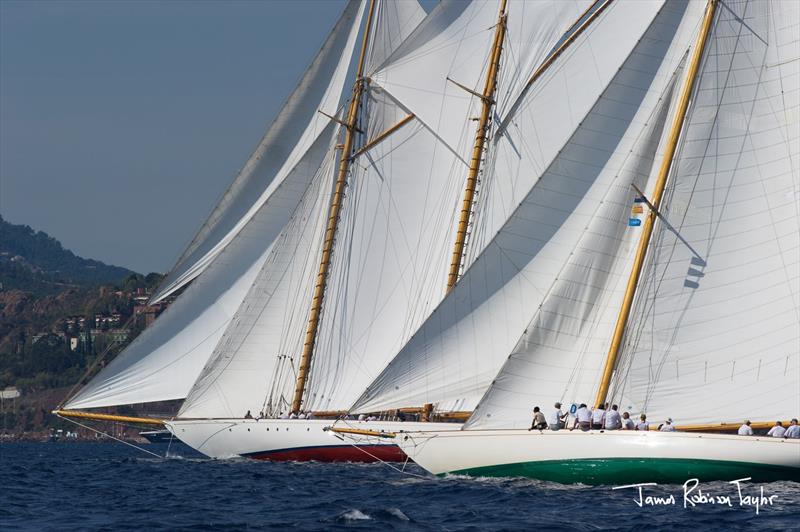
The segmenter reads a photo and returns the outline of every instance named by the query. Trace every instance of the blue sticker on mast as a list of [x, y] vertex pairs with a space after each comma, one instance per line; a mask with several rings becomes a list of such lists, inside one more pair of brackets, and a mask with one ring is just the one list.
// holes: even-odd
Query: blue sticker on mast
[[634, 197], [634, 202], [629, 216], [628, 225], [630, 227], [636, 227], [641, 226], [642, 222], [640, 218], [644, 211], [643, 207], [641, 204], [646, 202], [645, 198], [640, 196]]

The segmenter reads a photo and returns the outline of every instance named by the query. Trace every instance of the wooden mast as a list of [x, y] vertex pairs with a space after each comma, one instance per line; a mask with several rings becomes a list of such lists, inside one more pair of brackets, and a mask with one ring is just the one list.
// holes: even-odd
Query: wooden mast
[[652, 233], [654, 224], [671, 167], [682, 128], [704, 49], [707, 42], [716, 8], [717, 0], [709, 0], [707, 5], [701, 30], [697, 40], [684, 87], [678, 105], [675, 118], [667, 141], [666, 148], [651, 201], [656, 210], [650, 209], [642, 228], [642, 232], [623, 301], [612, 338], [595, 403], [596, 407], [605, 403], [613, 373], [615, 368], [636, 290]]
[[447, 292], [451, 291], [456, 284], [463, 256], [467, 231], [471, 216], [471, 211], [483, 154], [497, 83], [497, 77], [504, 39], [506, 31], [506, 0], [501, 0], [500, 9], [490, 59], [490, 63], [483, 91], [481, 95], [482, 103], [482, 110], [477, 128], [473, 150], [462, 202], [462, 206], [447, 281]]
[[324, 295], [326, 289], [334, 239], [336, 235], [340, 211], [346, 186], [359, 111], [360, 101], [364, 88], [363, 72], [367, 46], [370, 34], [375, 5], [375, 0], [370, 0], [367, 22], [363, 35], [354, 86], [345, 127], [345, 136], [341, 154], [335, 188], [331, 198], [329, 215], [325, 233], [321, 258], [307, 326], [303, 350], [299, 365], [295, 389], [291, 409], [293, 413], [300, 410], [313, 354]]

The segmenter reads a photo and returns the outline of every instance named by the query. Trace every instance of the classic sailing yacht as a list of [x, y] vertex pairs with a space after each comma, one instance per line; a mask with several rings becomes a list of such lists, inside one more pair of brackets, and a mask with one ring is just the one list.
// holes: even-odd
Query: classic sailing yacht
[[[607, 0], [583, 33], [500, 118], [489, 150], [493, 173], [523, 172], [536, 175], [524, 198], [464, 273], [460, 281], [355, 404], [354, 413], [424, 402], [445, 404], [472, 381], [489, 385], [474, 412], [461, 431], [388, 433], [414, 461], [433, 473], [528, 477], [581, 483], [683, 482], [689, 479], [800, 479], [800, 440], [711, 434], [750, 419], [760, 428], [797, 416], [800, 402], [800, 5], [792, 1], [707, 1], [634, 2]], [[675, 417], [680, 432], [529, 430], [532, 406], [548, 408], [556, 401], [598, 405], [611, 401], [636, 414], [644, 411], [654, 423]], [[534, 152], [515, 148], [525, 139], [541, 139], [545, 131], [550, 142]], [[556, 106], [558, 92], [570, 105]]]
[[[444, 296], [481, 244], [468, 230], [477, 220], [490, 231], [505, 218], [501, 212], [516, 201], [518, 182], [486, 183], [486, 192], [494, 191], [498, 207], [482, 217], [472, 211], [494, 99], [505, 101], [521, 89], [525, 71], [542, 62], [590, 2], [511, 2], [527, 15], [511, 26], [510, 57], [504, 60], [505, 78], [499, 80], [500, 56], [497, 42], [507, 25], [495, 2], [443, 2], [427, 17], [416, 2], [352, 1], [258, 148], [153, 299], [163, 298], [191, 283], [162, 317], [66, 404], [60, 415], [112, 419], [106, 415], [79, 413], [77, 409], [186, 398], [176, 419], [160, 420], [179, 438], [210, 457], [239, 455], [268, 459], [370, 460], [403, 458], [393, 442], [364, 440], [353, 445], [324, 430], [331, 421], [279, 418], [299, 411], [333, 414], [346, 411]], [[366, 17], [351, 100], [343, 117], [336, 111], [362, 20]], [[453, 429], [458, 425], [383, 421], [357, 424], [371, 431], [426, 428]], [[452, 401], [452, 410], [473, 404], [476, 398]], [[261, 419], [242, 419], [248, 410]], [[468, 118], [479, 114], [477, 129]]]

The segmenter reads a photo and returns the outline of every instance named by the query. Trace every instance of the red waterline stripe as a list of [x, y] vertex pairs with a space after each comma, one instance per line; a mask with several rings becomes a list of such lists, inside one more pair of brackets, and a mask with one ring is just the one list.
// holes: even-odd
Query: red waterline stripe
[[379, 461], [394, 462], [402, 462], [407, 460], [406, 454], [402, 452], [398, 446], [386, 444], [376, 445], [341, 445], [301, 447], [243, 454], [242, 456], [256, 460], [279, 461], [309, 461], [332, 462], [358, 462], [367, 463]]

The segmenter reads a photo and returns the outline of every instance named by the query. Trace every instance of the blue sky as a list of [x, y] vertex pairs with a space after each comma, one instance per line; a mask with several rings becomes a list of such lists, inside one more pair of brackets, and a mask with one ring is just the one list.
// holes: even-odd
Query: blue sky
[[0, 213], [5, 219], [51, 233], [76, 253], [143, 272], [167, 271], [240, 167], [321, 44], [342, 9], [344, 0], [258, 1], [31, 1], [0, 0]]

